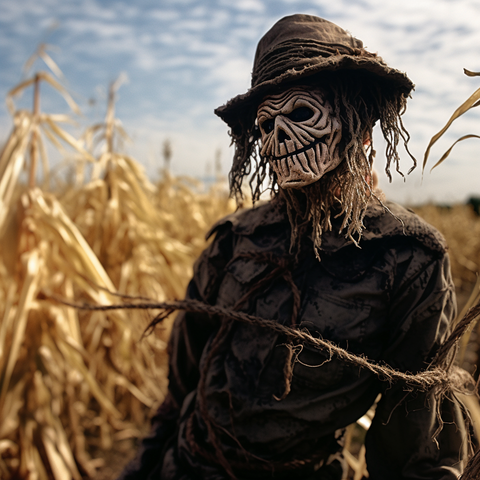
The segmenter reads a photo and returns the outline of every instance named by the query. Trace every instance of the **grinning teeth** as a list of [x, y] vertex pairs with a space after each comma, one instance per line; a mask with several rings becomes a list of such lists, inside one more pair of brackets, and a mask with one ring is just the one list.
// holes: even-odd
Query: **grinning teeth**
[[288, 176], [291, 176], [296, 170], [296, 163], [292, 157], [287, 157], [287, 164], [289, 169]]
[[277, 159], [273, 158], [272, 157], [269, 161], [272, 167], [277, 174], [278, 176], [279, 172], [279, 161]]
[[280, 160], [275, 160], [275, 164], [274, 164], [277, 175], [281, 176], [283, 175], [282, 171], [281, 162]]
[[318, 159], [320, 164], [321, 161], [322, 166], [325, 166], [328, 162], [330, 159], [330, 154], [326, 145], [325, 144], [321, 144], [321, 150], [319, 159]]
[[287, 165], [286, 159], [284, 158], [280, 160], [280, 171], [284, 173], [281, 174], [285, 177], [288, 177], [289, 175], [289, 171]]
[[281, 143], [278, 147], [278, 156], [284, 156], [289, 154], [288, 150], [285, 144], [283, 143]]
[[302, 167], [304, 172], [310, 174], [314, 168], [312, 170], [312, 165], [310, 165], [309, 159], [307, 153], [308, 152], [303, 152], [297, 156], [298, 161]]
[[316, 175], [320, 175], [319, 162], [321, 161], [322, 157], [321, 155], [324, 144], [317, 144], [313, 150], [312, 148], [313, 158], [310, 159], [310, 167], [314, 173]]

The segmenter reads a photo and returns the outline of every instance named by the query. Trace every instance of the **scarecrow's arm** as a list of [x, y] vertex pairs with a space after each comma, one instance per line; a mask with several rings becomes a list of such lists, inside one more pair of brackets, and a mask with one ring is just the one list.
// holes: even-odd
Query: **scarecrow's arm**
[[[169, 345], [169, 391], [177, 405], [181, 406], [186, 395], [196, 389], [200, 376], [200, 360], [205, 346], [212, 333], [219, 327], [218, 317], [212, 317], [206, 314], [186, 312], [182, 312], [178, 314], [172, 329]], [[194, 268], [194, 275], [187, 288], [186, 299], [197, 300], [207, 304], [215, 305], [218, 290], [224, 275], [224, 269], [231, 257], [232, 247], [232, 235], [228, 224], [218, 231], [215, 239], [196, 261]]]
[[[464, 420], [458, 405], [447, 398], [439, 401], [432, 395], [414, 391], [408, 394], [405, 384], [398, 384], [385, 389], [366, 439], [367, 455], [367, 465], [371, 480], [389, 479], [394, 480], [418, 479], [427, 480], [455, 480], [462, 471], [461, 460], [466, 458], [466, 436]], [[403, 371], [416, 372], [425, 368], [448, 333], [450, 324], [455, 314], [455, 298], [447, 254], [433, 257], [433, 261], [427, 249], [416, 247], [409, 258], [399, 262], [397, 274], [398, 282], [390, 313], [391, 336], [390, 345], [384, 357], [390, 365]], [[437, 412], [440, 412], [445, 423], [436, 444], [432, 437], [438, 426]]]
[[[168, 349], [170, 358], [169, 365], [169, 389], [165, 399], [151, 421], [152, 425], [151, 433], [143, 439], [136, 457], [127, 467], [118, 480], [135, 480], [148, 477], [156, 474], [160, 475], [165, 451], [176, 433], [178, 421], [183, 401], [188, 394], [196, 389], [200, 375], [199, 365], [204, 346], [217, 325], [217, 320], [205, 314], [182, 312], [177, 315], [174, 323]], [[231, 236], [229, 236], [229, 229], [225, 228], [217, 233], [217, 237], [201, 255], [195, 264], [194, 275], [187, 288], [186, 299], [198, 300], [207, 303], [214, 303], [219, 284], [223, 275], [223, 269], [227, 262], [230, 249]]]

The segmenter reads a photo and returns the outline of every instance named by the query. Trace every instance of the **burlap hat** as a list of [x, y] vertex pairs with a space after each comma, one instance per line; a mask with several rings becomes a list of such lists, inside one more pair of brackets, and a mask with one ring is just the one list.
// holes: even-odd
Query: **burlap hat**
[[214, 111], [220, 117], [235, 131], [237, 127], [250, 123], [250, 119], [254, 118], [258, 105], [266, 94], [284, 84], [310, 79], [327, 71], [349, 70], [353, 72], [361, 70], [369, 72], [398, 94], [408, 95], [414, 87], [412, 81], [401, 71], [391, 68], [377, 55], [366, 51], [363, 47], [363, 42], [333, 23], [313, 15], [295, 14], [281, 19], [265, 34], [258, 44], [254, 61], [251, 88], [244, 94], [240, 94]]

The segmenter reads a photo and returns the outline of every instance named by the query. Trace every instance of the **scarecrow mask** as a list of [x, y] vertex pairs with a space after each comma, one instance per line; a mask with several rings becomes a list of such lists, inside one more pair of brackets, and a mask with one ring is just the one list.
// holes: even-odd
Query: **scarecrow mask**
[[342, 135], [340, 118], [333, 111], [332, 107], [324, 94], [319, 90], [314, 90], [298, 87], [293, 87], [280, 94], [267, 96], [257, 110], [257, 121], [261, 134], [261, 146], [260, 155], [267, 159], [277, 176], [277, 183], [281, 188], [302, 187], [317, 181], [327, 172], [332, 170], [338, 166], [341, 160], [339, 153], [339, 144]]

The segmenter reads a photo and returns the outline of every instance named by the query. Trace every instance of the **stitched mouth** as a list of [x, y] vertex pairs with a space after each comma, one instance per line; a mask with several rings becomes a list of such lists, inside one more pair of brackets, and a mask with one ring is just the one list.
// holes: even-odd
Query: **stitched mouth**
[[279, 161], [285, 158], [295, 156], [293, 155], [298, 155], [305, 152], [318, 144], [322, 142], [322, 137], [317, 139], [313, 142], [306, 146], [302, 148], [286, 154], [281, 156], [274, 156], [268, 157], [270, 161]]

